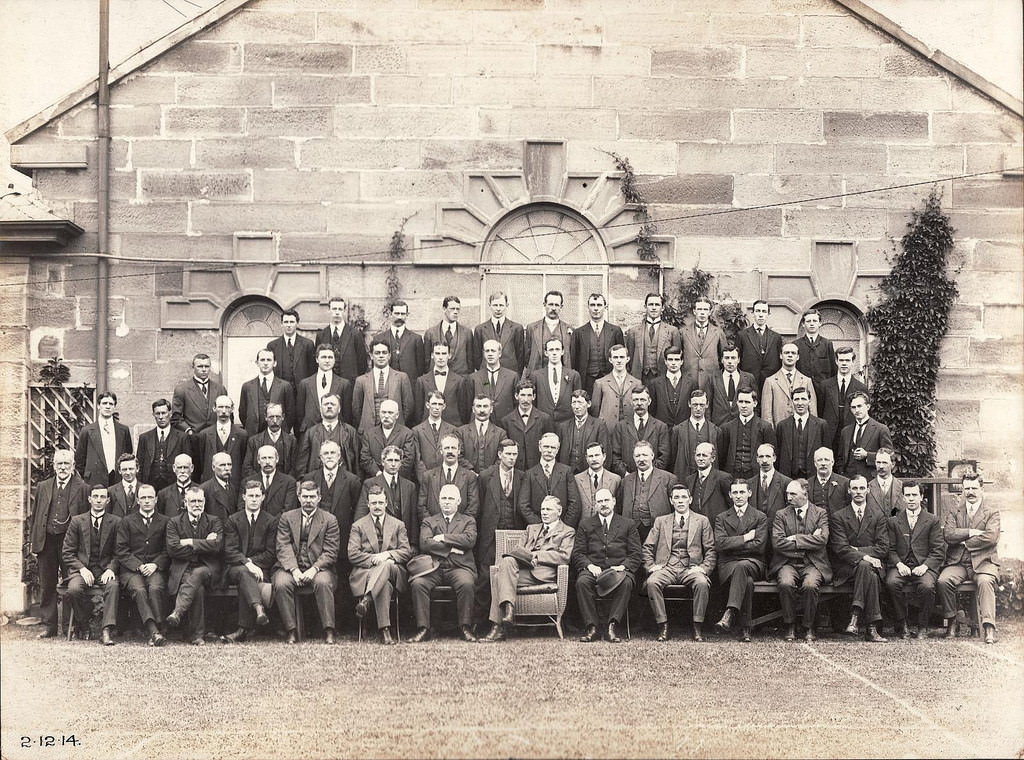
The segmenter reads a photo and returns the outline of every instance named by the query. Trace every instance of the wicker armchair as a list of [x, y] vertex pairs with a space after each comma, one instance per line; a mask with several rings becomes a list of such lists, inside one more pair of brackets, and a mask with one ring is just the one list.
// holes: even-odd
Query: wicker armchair
[[[515, 603], [516, 625], [536, 627], [550, 625], [554, 625], [560, 639], [564, 637], [561, 623], [568, 599], [569, 587], [569, 566], [564, 564], [557, 567], [556, 582], [522, 587], [518, 588]], [[495, 556], [499, 558], [513, 548], [522, 544], [526, 534], [526, 530], [496, 530], [495, 535]], [[545, 617], [543, 621], [529, 622], [522, 621], [523, 617]], [[492, 566], [490, 570], [492, 577], [497, 569]]]

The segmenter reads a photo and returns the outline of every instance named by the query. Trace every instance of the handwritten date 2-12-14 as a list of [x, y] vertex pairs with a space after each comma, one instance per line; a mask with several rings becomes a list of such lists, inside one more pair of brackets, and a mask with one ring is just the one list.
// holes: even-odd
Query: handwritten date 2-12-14
[[20, 736], [20, 747], [25, 748], [38, 747], [42, 748], [53, 747], [76, 746], [80, 745], [80, 740], [73, 734], [69, 735], [58, 735]]

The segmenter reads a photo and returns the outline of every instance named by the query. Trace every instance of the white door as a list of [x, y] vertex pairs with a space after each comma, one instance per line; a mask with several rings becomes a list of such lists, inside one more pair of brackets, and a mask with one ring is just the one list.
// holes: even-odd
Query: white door
[[257, 375], [256, 360], [257, 352], [271, 340], [281, 335], [281, 309], [274, 303], [261, 300], [242, 304], [228, 315], [222, 333], [222, 380], [230, 396], [235, 402], [237, 415], [241, 384]]
[[485, 321], [490, 315], [487, 304], [490, 293], [504, 291], [509, 297], [508, 317], [524, 325], [542, 318], [544, 294], [554, 289], [563, 293], [564, 303], [561, 318], [572, 326], [577, 326], [588, 320], [587, 301], [590, 293], [607, 293], [607, 267], [600, 265], [581, 265], [572, 267], [484, 267], [481, 279], [481, 312], [479, 321]]

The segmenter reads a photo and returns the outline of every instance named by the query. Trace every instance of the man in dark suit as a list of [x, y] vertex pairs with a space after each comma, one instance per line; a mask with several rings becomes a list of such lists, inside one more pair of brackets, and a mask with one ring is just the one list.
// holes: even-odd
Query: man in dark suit
[[519, 494], [518, 510], [529, 525], [540, 522], [539, 510], [545, 496], [556, 496], [564, 507], [564, 522], [574, 528], [579, 520], [579, 499], [573, 474], [569, 467], [556, 461], [559, 445], [558, 435], [546, 432], [541, 438], [539, 444], [540, 460], [538, 464], [526, 471], [522, 489]]
[[718, 575], [720, 584], [728, 588], [727, 608], [715, 627], [722, 632], [730, 632], [735, 622], [739, 623], [742, 641], [751, 642], [752, 601], [755, 582], [765, 577], [765, 553], [768, 548], [768, 518], [749, 503], [750, 493], [749, 487], [744, 480], [736, 479], [730, 487], [730, 498], [734, 507], [718, 515], [715, 525], [715, 543], [718, 556]]
[[134, 452], [130, 433], [127, 427], [115, 420], [114, 415], [117, 404], [117, 396], [110, 391], [99, 394], [97, 401], [98, 420], [84, 426], [78, 436], [75, 452], [76, 469], [86, 482], [113, 485], [120, 478], [117, 469], [120, 455]]
[[[805, 334], [794, 341], [799, 351], [799, 358], [797, 369], [812, 380], [818, 398], [820, 398], [826, 381], [837, 374], [837, 364], [833, 343], [819, 334], [821, 323], [820, 313], [815, 309], [810, 309], [804, 313], [801, 320]], [[818, 413], [815, 407], [814, 414]]]
[[190, 442], [186, 435], [171, 425], [171, 404], [162, 398], [152, 403], [152, 412], [156, 423], [156, 427], [141, 434], [138, 441], [137, 456], [140, 482], [152, 485], [157, 492], [174, 482], [175, 478], [172, 469], [172, 463], [179, 454], [191, 454], [192, 450]]
[[190, 379], [180, 383], [175, 387], [172, 398], [172, 423], [175, 428], [190, 436], [197, 434], [207, 427], [214, 424], [217, 418], [216, 409], [216, 399], [227, 394], [224, 385], [211, 375], [211, 359], [206, 353], [199, 353], [194, 356], [192, 362], [193, 375]]
[[733, 343], [729, 343], [724, 348], [720, 357], [722, 366], [721, 371], [708, 372], [706, 387], [709, 403], [708, 417], [719, 427], [729, 420], [739, 416], [737, 397], [739, 390], [743, 388], [760, 389], [763, 385], [758, 385], [755, 377], [750, 373], [738, 370], [739, 354]]
[[654, 450], [654, 466], [661, 470], [670, 466], [671, 448], [671, 434], [667, 424], [649, 415], [650, 395], [645, 387], [633, 388], [631, 396], [633, 411], [631, 417], [616, 424], [611, 432], [612, 444], [612, 456], [611, 469], [624, 478], [627, 473], [637, 470], [633, 458], [634, 445], [641, 440], [649, 442]]
[[239, 492], [234, 483], [231, 457], [224, 452], [219, 452], [213, 455], [212, 465], [213, 476], [199, 484], [205, 496], [205, 509], [207, 513], [216, 516], [224, 525], [230, 515], [237, 511], [239, 502]]
[[352, 382], [334, 373], [335, 356], [333, 348], [327, 344], [320, 344], [316, 350], [317, 368], [313, 374], [300, 382], [296, 391], [296, 437], [300, 438], [310, 429], [322, 420], [322, 403], [327, 396], [336, 396], [339, 400], [339, 411], [341, 419], [350, 424], [354, 421], [352, 406]]
[[774, 519], [777, 512], [785, 507], [787, 501], [786, 490], [791, 479], [775, 469], [776, 455], [774, 446], [770, 444], [761, 444], [757, 450], [757, 460], [759, 469], [757, 474], [747, 479], [750, 495], [750, 503], [766, 515], [770, 526], [774, 525]]
[[636, 465], [636, 470], [625, 475], [622, 481], [622, 514], [633, 521], [636, 525], [641, 541], [645, 541], [655, 519], [672, 511], [669, 501], [669, 488], [677, 482], [676, 476], [670, 472], [654, 467], [654, 449], [648, 441], [641, 440], [636, 442], [632, 455]]
[[410, 478], [414, 477], [416, 463], [418, 456], [414, 434], [409, 428], [398, 422], [399, 408], [396, 402], [389, 399], [381, 402], [379, 411], [380, 423], [361, 433], [360, 460], [360, 468], [363, 479], [372, 477], [381, 471], [380, 459], [385, 448], [391, 446], [398, 448], [402, 453], [402, 466], [401, 470], [403, 477]]
[[265, 445], [258, 450], [257, 455], [258, 470], [246, 478], [257, 480], [263, 485], [263, 494], [261, 510], [273, 517], [277, 517], [284, 512], [298, 507], [296, 480], [286, 472], [279, 468], [279, 459], [277, 449], [270, 445]]
[[556, 432], [561, 443], [558, 461], [569, 466], [574, 473], [580, 473], [588, 468], [586, 453], [591, 443], [600, 443], [604, 451], [610, 451], [610, 437], [605, 421], [589, 415], [590, 397], [586, 390], [579, 389], [572, 392], [570, 400], [572, 411], [572, 417], [556, 425]]
[[588, 298], [589, 322], [571, 333], [569, 348], [569, 364], [580, 373], [583, 388], [591, 395], [596, 380], [609, 374], [613, 368], [607, 356], [612, 346], [626, 344], [622, 328], [606, 321], [607, 300], [602, 293], [591, 293]]
[[237, 610], [238, 628], [233, 632], [221, 637], [221, 641], [228, 643], [241, 643], [254, 633], [257, 626], [265, 626], [269, 621], [264, 605], [260, 586], [265, 585], [269, 591], [272, 569], [276, 562], [277, 518], [261, 508], [264, 498], [263, 486], [259, 480], [252, 479], [244, 481], [243, 488], [244, 508], [232, 514], [225, 523], [224, 563], [226, 568], [225, 577], [228, 582], [237, 585]]
[[418, 550], [419, 531], [418, 506], [418, 492], [415, 483], [402, 476], [401, 471], [403, 452], [398, 446], [390, 445], [384, 448], [381, 455], [382, 470], [363, 482], [353, 517], [353, 523], [368, 514], [368, 495], [371, 487], [376, 486], [382, 488], [387, 499], [386, 512], [404, 523], [413, 549]]
[[755, 389], [760, 391], [766, 379], [781, 368], [781, 359], [782, 337], [766, 325], [770, 309], [768, 301], [758, 299], [752, 304], [753, 324], [739, 331], [736, 342], [740, 353], [740, 370], [753, 376]]
[[882, 621], [879, 592], [889, 550], [887, 517], [877, 510], [869, 507], [866, 502], [868, 487], [864, 476], [857, 476], [847, 482], [852, 504], [831, 514], [830, 547], [834, 572], [833, 583], [838, 587], [853, 580], [852, 615], [844, 633], [857, 636], [859, 624], [862, 620], [865, 627], [865, 640], [871, 642], [886, 642], [878, 631]]
[[[527, 361], [523, 374], [525, 378], [533, 370], [542, 368], [546, 362], [545, 347], [548, 340], [553, 337], [559, 338], [563, 347], [569, 346], [573, 329], [569, 324], [561, 320], [560, 316], [564, 303], [564, 295], [559, 291], [552, 290], [545, 293], [543, 303], [545, 314], [543, 318], [527, 325], [524, 330]], [[564, 361], [567, 367], [572, 368], [572, 361], [568, 358]]]
[[749, 478], [757, 472], [756, 453], [759, 446], [764, 443], [774, 444], [776, 439], [774, 430], [770, 423], [753, 414], [757, 399], [757, 391], [742, 389], [737, 394], [739, 415], [725, 423], [720, 429], [717, 449], [725, 470], [729, 472], [736, 478]]
[[778, 451], [778, 470], [791, 478], [809, 478], [815, 473], [814, 452], [825, 445], [827, 431], [825, 421], [809, 413], [810, 399], [807, 390], [802, 387], [796, 387], [792, 392], [793, 414], [780, 421], [776, 427], [776, 435]]
[[443, 343], [436, 343], [432, 351], [432, 369], [416, 379], [413, 392], [415, 413], [412, 418], [417, 419], [425, 408], [427, 395], [435, 391], [439, 392], [444, 396], [445, 406], [442, 417], [457, 427], [469, 420], [472, 395], [472, 384], [468, 378], [456, 372], [449, 367], [449, 348]]
[[518, 511], [519, 496], [523, 486], [524, 473], [514, 466], [519, 453], [518, 444], [507, 438], [500, 443], [496, 464], [483, 470], [478, 477], [479, 502], [477, 515], [478, 537], [476, 552], [478, 567], [477, 602], [479, 610], [487, 609], [489, 603], [485, 600], [489, 589], [489, 567], [496, 563], [495, 548], [495, 530], [520, 530], [527, 526], [526, 520]]
[[272, 579], [275, 602], [286, 632], [286, 644], [297, 644], [297, 616], [302, 611], [297, 609], [295, 595], [298, 587], [311, 587], [327, 645], [335, 643], [335, 591], [337, 584], [335, 568], [340, 550], [341, 537], [337, 518], [329, 512], [319, 508], [320, 494], [316, 483], [306, 480], [299, 485], [300, 508], [282, 514], [277, 520], [276, 549], [277, 568]]
[[826, 444], [835, 451], [839, 448], [841, 430], [853, 421], [849, 405], [849, 395], [858, 392], [868, 392], [867, 386], [853, 374], [853, 366], [856, 357], [852, 347], [843, 346], [836, 349], [837, 375], [824, 381], [822, 393], [819, 398], [820, 416], [827, 424]]
[[57, 584], [65, 536], [71, 518], [89, 510], [89, 487], [74, 470], [74, 453], [67, 449], [59, 449], [53, 453], [54, 476], [40, 482], [35, 489], [32, 511], [29, 517], [31, 550], [36, 557], [41, 595], [40, 610], [40, 620], [45, 627], [38, 637], [49, 638], [57, 635]]
[[460, 459], [461, 443], [457, 435], [449, 434], [441, 439], [442, 462], [438, 467], [426, 472], [420, 484], [418, 514], [420, 522], [430, 515], [440, 513], [440, 492], [443, 485], [451, 483], [456, 485], [461, 493], [460, 510], [471, 516], [477, 516], [478, 496], [477, 475]]
[[297, 452], [296, 438], [290, 433], [285, 431], [282, 427], [284, 420], [283, 408], [280, 404], [269, 403], [266, 410], [266, 426], [262, 431], [249, 437], [247, 441], [242, 475], [243, 479], [259, 473], [261, 465], [258, 459], [258, 451], [267, 445], [274, 449], [277, 453], [281, 469], [286, 472], [292, 472]]
[[717, 444], [720, 429], [706, 417], [709, 400], [704, 390], [698, 388], [692, 392], [688, 401], [689, 417], [671, 430], [671, 446], [673, 461], [671, 470], [679, 479], [685, 479], [695, 471], [695, 452], [698, 446], [703, 443]]
[[203, 430], [194, 440], [198, 445], [200, 456], [201, 481], [207, 480], [214, 476], [213, 465], [213, 456], [218, 453], [226, 453], [232, 461], [232, 478], [236, 488], [241, 476], [248, 438], [246, 431], [239, 425], [233, 423], [234, 403], [228, 396], [222, 395], [216, 400], [217, 422]]
[[439, 391], [432, 391], [427, 396], [424, 406], [426, 418], [412, 429], [419, 457], [415, 470], [417, 482], [422, 485], [426, 472], [440, 466], [442, 459], [440, 444], [441, 440], [447, 436], [456, 433], [456, 427], [442, 418], [446, 403], [443, 396]]
[[357, 331], [346, 322], [347, 314], [347, 303], [343, 297], [331, 297], [329, 305], [331, 315], [330, 324], [318, 331], [315, 341], [317, 345], [325, 344], [331, 346], [335, 354], [335, 361], [333, 372], [352, 383], [367, 370], [368, 360], [363, 333]]
[[851, 498], [849, 487], [850, 480], [833, 472], [834, 457], [830, 448], [821, 447], [814, 451], [815, 474], [809, 479], [809, 498], [812, 504], [825, 508], [832, 517], [838, 512], [850, 504]]
[[[905, 481], [902, 485], [903, 500], [906, 508], [888, 519], [889, 550], [886, 583], [892, 600], [896, 618], [895, 631], [902, 638], [927, 638], [930, 618], [933, 609], [938, 575], [945, 557], [946, 549], [942, 536], [942, 529], [937, 517], [922, 509], [921, 486], [915, 481]], [[916, 594], [919, 602], [918, 626], [910, 632], [907, 627], [907, 604], [905, 595], [908, 591]]]
[[141, 484], [138, 493], [139, 509], [128, 514], [118, 525], [115, 548], [119, 567], [119, 584], [132, 598], [149, 636], [148, 646], [164, 646], [165, 639], [158, 627], [163, 623], [167, 575], [170, 559], [166, 550], [166, 527], [168, 518], [155, 510], [157, 499], [153, 485]]
[[119, 474], [119, 481], [108, 489], [109, 503], [107, 511], [121, 518], [138, 508], [138, 489], [140, 484], [137, 477], [138, 463], [134, 454], [126, 453], [119, 457], [117, 467]]
[[696, 388], [696, 382], [690, 377], [682, 373], [682, 349], [675, 346], [669, 346], [664, 353], [665, 374], [652, 378], [648, 386], [651, 397], [651, 414], [666, 424], [671, 429], [683, 422], [690, 416], [690, 409], [688, 405], [692, 393]]
[[352, 567], [349, 582], [352, 595], [358, 600], [355, 611], [357, 617], [363, 620], [372, 604], [382, 643], [389, 646], [395, 643], [390, 631], [390, 606], [394, 594], [404, 595], [409, 590], [405, 565], [413, 555], [404, 522], [386, 513], [387, 498], [380, 487], [370, 487], [367, 497], [368, 513], [353, 524], [347, 545], [347, 555]]
[[457, 429], [456, 434], [460, 440], [463, 456], [477, 474], [495, 463], [500, 442], [507, 437], [506, 431], [492, 422], [492, 402], [485, 394], [474, 399], [473, 404], [473, 420]]
[[693, 304], [694, 322], [684, 325], [680, 332], [684, 358], [684, 371], [696, 379], [700, 387], [707, 387], [706, 377], [719, 369], [719, 359], [728, 342], [722, 329], [709, 321], [713, 306], [708, 298], [700, 297]]
[[669, 489], [672, 512], [656, 518], [643, 546], [644, 567], [648, 574], [645, 586], [651, 609], [659, 629], [656, 641], [663, 642], [669, 639], [668, 620], [664, 597], [664, 588], [672, 583], [692, 587], [693, 599], [692, 629], [694, 641], [703, 641], [702, 628], [710, 591], [710, 574], [716, 565], [717, 557], [713, 530], [707, 516], [690, 510], [691, 494], [684, 484], [674, 484]]
[[[320, 448], [320, 467], [309, 472], [301, 480], [313, 482], [318, 494], [317, 501], [319, 508], [332, 514], [337, 520], [341, 540], [346, 540], [351, 527], [361, 487], [359, 478], [347, 470], [341, 461], [340, 447], [333, 441], [325, 441]], [[347, 571], [345, 555], [340, 555], [338, 559], [338, 572]]]
[[248, 435], [252, 436], [266, 428], [267, 405], [271, 403], [280, 404], [284, 411], [285, 422], [284, 429], [291, 431], [295, 423], [295, 401], [293, 385], [275, 375], [276, 360], [272, 351], [268, 349], [260, 349], [257, 353], [256, 363], [259, 371], [257, 376], [243, 383], [240, 392], [239, 418]]
[[359, 468], [361, 443], [358, 433], [355, 428], [340, 419], [341, 399], [335, 395], [328, 395], [323, 397], [321, 404], [322, 421], [309, 429], [301, 438], [294, 466], [293, 474], [298, 478], [319, 466], [319, 453], [324, 442], [331, 441], [337, 443], [341, 452], [341, 461], [345, 468], [351, 472], [357, 472]]
[[298, 312], [292, 308], [283, 312], [281, 319], [283, 335], [270, 341], [266, 348], [272, 351], [276, 362], [276, 372], [281, 379], [291, 384], [294, 389], [300, 382], [314, 373], [316, 369], [314, 342], [297, 333], [299, 318]]
[[843, 429], [840, 437], [839, 460], [839, 470], [848, 477], [861, 473], [870, 479], [875, 476], [875, 455], [880, 448], [891, 449], [893, 444], [888, 427], [869, 416], [870, 406], [867, 394], [863, 392], [857, 392], [850, 395], [850, 406], [853, 422]]
[[563, 366], [564, 350], [560, 338], [549, 338], [545, 346], [546, 365], [530, 372], [529, 376], [535, 384], [537, 408], [550, 416], [555, 424], [568, 420], [573, 416], [570, 400], [572, 392], [581, 388], [580, 376], [576, 371]]
[[[645, 300], [645, 320], [639, 324], [631, 327], [625, 331], [625, 344], [631, 357], [630, 372], [646, 386], [656, 377], [666, 374], [665, 352], [670, 348], [681, 349], [680, 333], [677, 327], [662, 322], [663, 298], [659, 293], [647, 293]], [[697, 385], [697, 375], [693, 373], [692, 384]]]
[[187, 454], [179, 454], [174, 460], [172, 470], [175, 475], [175, 482], [160, 490], [157, 494], [157, 510], [170, 519], [186, 512], [185, 494], [188, 488], [193, 485], [200, 485], [192, 480], [194, 469], [192, 458]]
[[389, 368], [390, 350], [386, 342], [378, 341], [371, 345], [372, 368], [357, 378], [354, 385], [352, 403], [354, 416], [358, 421], [358, 430], [363, 432], [380, 423], [379, 409], [382, 402], [388, 398], [398, 404], [398, 422], [404, 425], [407, 419], [413, 420], [415, 406], [413, 390], [409, 377], [400, 371]]
[[777, 578], [778, 591], [784, 624], [787, 628], [784, 638], [787, 642], [795, 640], [794, 608], [798, 590], [802, 601], [802, 618], [807, 643], [817, 640], [814, 628], [820, 587], [832, 580], [832, 569], [828, 558], [829, 522], [826, 510], [807, 501], [807, 480], [799, 478], [789, 482], [786, 487], [787, 506], [775, 515], [772, 531], [772, 556], [769, 573]]
[[474, 397], [485, 396], [491, 399], [493, 407], [492, 418], [497, 421], [514, 410], [516, 403], [515, 394], [516, 384], [519, 378], [519, 373], [500, 365], [502, 343], [496, 340], [489, 340], [482, 345], [483, 365], [467, 379], [472, 382]]
[[518, 442], [520, 455], [515, 466], [524, 471], [539, 463], [539, 442], [542, 435], [549, 432], [554, 432], [554, 425], [549, 415], [538, 410], [534, 405], [536, 390], [534, 382], [530, 379], [520, 380], [516, 387], [517, 407], [500, 421], [500, 425], [507, 433], [509, 438]]
[[596, 514], [596, 495], [599, 490], [606, 489], [611, 492], [615, 500], [616, 510], [621, 513], [622, 496], [621, 489], [622, 478], [618, 475], [605, 467], [607, 459], [607, 450], [604, 444], [596, 441], [589, 444], [586, 449], [586, 459], [587, 469], [575, 475], [575, 481], [580, 503], [580, 520]]
[[80, 633], [88, 633], [94, 610], [91, 590], [98, 584], [102, 589], [102, 622], [101, 643], [106, 646], [114, 645], [112, 634], [117, 622], [117, 613], [120, 587], [117, 578], [118, 563], [115, 551], [117, 528], [120, 518], [105, 511], [109, 501], [106, 485], [97, 483], [91, 486], [89, 494], [89, 512], [71, 517], [62, 548], [62, 560], [68, 576], [67, 594], [73, 606]]
[[389, 316], [391, 327], [376, 334], [371, 338], [373, 342], [383, 341], [390, 348], [390, 366], [394, 369], [405, 373], [410, 379], [419, 377], [425, 372], [427, 364], [421, 336], [406, 326], [409, 314], [409, 305], [404, 301], [396, 301], [391, 305]]
[[205, 512], [205, 495], [199, 486], [189, 486], [185, 496], [186, 512], [170, 519], [166, 529], [166, 549], [172, 561], [168, 576], [168, 593], [174, 597], [174, 608], [166, 619], [166, 625], [173, 628], [180, 625], [185, 615], [189, 616], [189, 633], [192, 645], [204, 645], [206, 624], [205, 613], [206, 592], [220, 579], [222, 572], [221, 558], [224, 540], [222, 522], [217, 517]]
[[692, 496], [692, 510], [704, 515], [713, 526], [719, 515], [731, 507], [730, 490], [733, 479], [731, 475], [716, 468], [716, 453], [713, 443], [699, 443], [694, 450], [695, 470], [682, 481], [687, 487]]
[[572, 567], [576, 576], [575, 586], [580, 612], [585, 629], [580, 641], [588, 644], [598, 638], [598, 615], [596, 607], [596, 597], [608, 598], [610, 602], [606, 640], [611, 643], [618, 643], [622, 640], [616, 634], [616, 625], [624, 619], [634, 586], [636, 572], [642, 560], [642, 544], [634, 522], [614, 512], [615, 501], [610, 491], [603, 489], [596, 494], [597, 514], [582, 521], [576, 531], [571, 558]]
[[421, 524], [419, 541], [421, 556], [430, 564], [410, 579], [411, 593], [417, 630], [407, 642], [418, 643], [428, 640], [430, 633], [430, 596], [433, 589], [442, 584], [450, 586], [455, 594], [457, 615], [463, 640], [476, 643], [477, 639], [472, 630], [474, 588], [476, 580], [476, 565], [473, 552], [477, 539], [477, 527], [475, 518], [458, 512], [461, 495], [458, 488], [451, 483], [440, 488], [440, 513], [426, 518]]
[[[423, 336], [424, 350], [429, 362], [433, 356], [434, 346], [442, 344], [449, 348], [448, 366], [450, 370], [462, 376], [468, 376], [475, 369], [472, 365], [474, 354], [472, 330], [461, 325], [458, 320], [461, 309], [461, 301], [456, 295], [446, 295], [443, 300], [443, 317], [441, 322], [432, 326], [425, 331]], [[433, 367], [428, 366], [426, 372], [432, 371]]]
[[482, 354], [484, 345], [492, 339], [500, 344], [499, 365], [519, 375], [526, 363], [526, 356], [524, 326], [506, 317], [508, 298], [504, 292], [498, 291], [489, 296], [488, 303], [491, 313], [491, 317], [474, 328], [474, 339], [473, 343], [475, 352], [472, 364], [473, 369], [480, 367], [483, 360]]

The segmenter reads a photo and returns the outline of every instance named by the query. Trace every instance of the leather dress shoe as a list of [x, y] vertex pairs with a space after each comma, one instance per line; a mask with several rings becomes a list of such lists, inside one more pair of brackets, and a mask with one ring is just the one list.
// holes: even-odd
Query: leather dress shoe
[[888, 640], [880, 635], [875, 624], [871, 624], [867, 626], [867, 630], [865, 636], [865, 640], [869, 642], [882, 643], [886, 642]]
[[166, 641], [165, 637], [158, 631], [156, 631], [150, 635], [148, 642], [148, 646], [157, 647], [161, 647], [165, 645]]
[[816, 641], [818, 637], [817, 637], [814, 628], [807, 628], [805, 635], [805, 641], [809, 643]]
[[325, 644], [332, 645], [336, 643], [336, 637], [335, 632], [333, 628], [325, 628]]
[[390, 628], [386, 627], [380, 630], [381, 640], [382, 645], [393, 645], [396, 643], [394, 639], [391, 634]]
[[898, 635], [900, 639], [904, 640], [908, 640], [910, 637], [910, 632], [908, 628], [905, 624], [897, 623], [894, 627], [895, 635]]
[[659, 624], [658, 633], [656, 637], [656, 641], [661, 642], [665, 642], [669, 640], [670, 636], [669, 637], [668, 623], [667, 622]]
[[610, 622], [607, 627], [606, 640], [610, 643], [620, 643], [622, 639], [618, 637], [616, 633], [616, 622]]
[[107, 646], [112, 646], [116, 643], [113, 638], [109, 627], [104, 627], [101, 632], [100, 641], [102, 645]]
[[512, 624], [514, 621], [514, 605], [510, 602], [503, 602], [501, 605], [501, 618], [500, 622], [503, 624]]
[[579, 640], [584, 643], [592, 643], [597, 637], [597, 628], [593, 625], [588, 625]]
[[693, 625], [693, 640], [696, 642], [701, 642], [704, 640], [702, 635], [701, 624], [696, 622]]
[[944, 635], [945, 639], [955, 639], [958, 634], [958, 625], [954, 617], [954, 619], [950, 621], [946, 628]]
[[298, 642], [296, 629], [292, 629], [287, 632], [286, 639], [286, 644], [297, 644]]
[[247, 638], [247, 632], [244, 628], [240, 628], [229, 634], [220, 637], [220, 642], [231, 644], [243, 643]]
[[190, 643], [195, 646], [204, 646], [206, 643], [204, 635], [200, 634], [192, 639]]
[[727, 608], [721, 618], [716, 624], [716, 628], [722, 632], [727, 632], [731, 629], [733, 621], [734, 613], [732, 609]]
[[795, 629], [795, 625], [788, 625], [784, 637], [784, 641], [795, 641], [796, 636]]
[[463, 640], [467, 642], [474, 643], [478, 641], [478, 637], [474, 634], [470, 626], [464, 624], [461, 628], [461, 633]]
[[505, 640], [505, 634], [501, 624], [494, 624], [486, 635], [479, 640], [482, 642], [496, 642]]
[[915, 627], [911, 633], [912, 638], [917, 639], [924, 639], [928, 637], [928, 632], [927, 627], [923, 628], [919, 627]]
[[180, 610], [176, 609], [166, 617], [165, 622], [166, 626], [174, 628], [180, 625], [183, 614]]
[[369, 605], [369, 597], [364, 595], [357, 604], [355, 608], [355, 614], [357, 618], [361, 619], [365, 617], [368, 611]]
[[429, 629], [425, 627], [420, 627], [413, 635], [407, 639], [407, 643], [420, 643], [429, 639]]
[[49, 627], [44, 630], [38, 634], [37, 638], [42, 639], [52, 638], [57, 637], [58, 633], [57, 628], [53, 627], [51, 628]]
[[742, 629], [741, 637], [741, 641], [745, 643], [751, 642], [751, 628], [747, 627]]
[[986, 645], [995, 644], [995, 626], [991, 624], [983, 624], [984, 632], [984, 641]]
[[255, 621], [258, 626], [266, 626], [269, 622], [269, 618], [266, 613], [265, 608], [260, 603], [255, 606]]
[[858, 631], [859, 618], [857, 613], [855, 611], [851, 616], [848, 626], [844, 629], [844, 633], [851, 635], [856, 635]]

